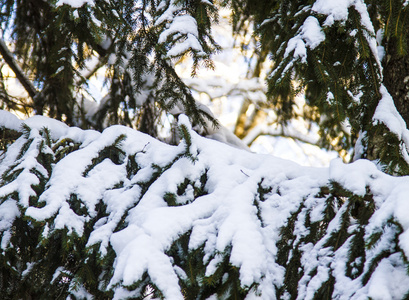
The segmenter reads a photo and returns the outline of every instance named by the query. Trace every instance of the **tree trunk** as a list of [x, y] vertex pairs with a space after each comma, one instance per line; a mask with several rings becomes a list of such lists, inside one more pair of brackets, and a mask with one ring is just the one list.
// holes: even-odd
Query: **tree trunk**
[[397, 110], [405, 121], [407, 126], [409, 123], [409, 54], [401, 54], [398, 48], [398, 42], [396, 38], [392, 37], [387, 42], [385, 48], [386, 54], [384, 58], [384, 68], [383, 73], [384, 77], [383, 82], [386, 87], [393, 98]]

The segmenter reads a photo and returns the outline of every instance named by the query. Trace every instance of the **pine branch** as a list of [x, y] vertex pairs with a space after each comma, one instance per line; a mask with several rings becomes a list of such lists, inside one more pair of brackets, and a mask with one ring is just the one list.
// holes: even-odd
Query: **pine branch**
[[83, 84], [88, 80], [99, 70], [103, 67], [107, 65], [109, 57], [113, 52], [114, 47], [115, 43], [112, 39], [111, 42], [109, 46], [108, 47], [104, 47], [97, 43], [94, 43], [94, 41], [91, 41], [91, 44], [94, 49], [98, 54], [98, 62], [83, 75], [77, 82], [77, 86], [79, 86]]
[[4, 59], [5, 61], [15, 74], [17, 78], [23, 86], [31, 98], [34, 99], [37, 94], [37, 91], [32, 83], [23, 72], [13, 57], [12, 53], [11, 53], [2, 39], [0, 39], [0, 53]]
[[20, 132], [18, 132], [12, 129], [2, 128], [0, 128], [0, 153], [1, 155], [3, 151], [6, 150], [8, 145], [13, 143], [14, 141], [20, 137], [22, 133]]

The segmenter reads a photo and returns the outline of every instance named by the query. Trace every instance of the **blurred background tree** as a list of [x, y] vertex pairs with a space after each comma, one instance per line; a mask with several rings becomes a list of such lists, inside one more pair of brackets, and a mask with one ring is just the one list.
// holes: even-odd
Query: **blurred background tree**
[[[310, 144], [336, 152], [346, 160], [364, 158], [380, 161], [383, 169], [394, 174], [407, 174], [409, 170], [407, 145], [409, 138], [406, 132], [408, 86], [406, 77], [408, 64], [406, 24], [408, 9], [405, 1], [362, 1], [354, 3], [341, 2], [335, 8], [325, 2], [244, 0], [224, 1], [92, 1], [75, 3], [71, 1], [19, 1], [3, 0], [1, 7], [2, 40], [0, 47], [2, 58], [0, 104], [3, 109], [29, 115], [35, 114], [46, 115], [76, 126], [101, 130], [112, 124], [123, 124], [169, 142], [178, 142], [170, 131], [175, 117], [181, 113], [188, 115], [199, 133], [243, 148], [250, 146], [256, 150], [263, 136], [283, 136], [302, 145]], [[216, 31], [220, 11], [227, 12], [232, 30]], [[24, 94], [14, 92], [8, 78], [10, 74], [16, 77], [24, 88]], [[241, 50], [230, 57], [224, 51], [212, 62], [215, 53], [230, 48]], [[226, 72], [218, 60], [235, 68]], [[215, 65], [221, 72], [208, 75]], [[226, 128], [219, 126], [214, 114]], [[214, 107], [212, 113], [206, 106]], [[231, 132], [243, 141], [238, 141]]]

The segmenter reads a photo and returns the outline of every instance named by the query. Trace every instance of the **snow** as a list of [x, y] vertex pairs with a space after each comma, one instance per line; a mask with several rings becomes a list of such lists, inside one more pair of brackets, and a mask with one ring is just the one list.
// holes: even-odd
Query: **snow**
[[[366, 160], [358, 160], [354, 162], [354, 164], [345, 165], [340, 159], [336, 159], [331, 162], [330, 169], [330, 178], [339, 183], [343, 186], [347, 186], [350, 191], [357, 195], [364, 196], [366, 192], [366, 188], [369, 184], [368, 177], [378, 172], [378, 170], [374, 164]], [[363, 176], [364, 173], [367, 176]]]
[[51, 132], [51, 136], [53, 139], [57, 139], [60, 137], [65, 135], [68, 130], [69, 127], [63, 123], [53, 119], [42, 116], [37, 115], [30, 118], [29, 118], [23, 122], [31, 128], [37, 128], [35, 129], [40, 130], [43, 128], [53, 129]]
[[309, 16], [304, 22], [301, 33], [307, 47], [313, 49], [318, 46], [321, 42], [325, 40], [325, 36], [321, 29], [321, 28], [318, 21], [315, 17]]
[[189, 15], [178, 15], [174, 16], [180, 8], [176, 1], [171, 1], [168, 8], [163, 12], [155, 22], [155, 26], [157, 26], [166, 23], [166, 28], [160, 34], [158, 41], [158, 43], [163, 44], [171, 37], [174, 41], [171, 43], [167, 53], [167, 57], [176, 57], [185, 54], [190, 49], [197, 54], [195, 55], [204, 56], [205, 54], [199, 41], [199, 35], [195, 18]]
[[[178, 282], [178, 278], [173, 269], [170, 259], [163, 251], [157, 240], [143, 233], [143, 231], [131, 225], [122, 231], [112, 236], [111, 242], [118, 256], [116, 263], [114, 276], [111, 281], [111, 285], [122, 279], [124, 286], [129, 286], [142, 276], [145, 271], [148, 270], [149, 275], [155, 283], [164, 293], [167, 299], [183, 300], [184, 298], [179, 288]], [[118, 247], [118, 243], [122, 243], [127, 240], [126, 247]]]
[[380, 90], [382, 97], [377, 106], [375, 112], [373, 116], [373, 121], [374, 125], [379, 124], [383, 124], [388, 127], [389, 130], [396, 135], [399, 140], [403, 141], [401, 148], [401, 153], [406, 162], [409, 163], [409, 131], [406, 126], [406, 122], [404, 121], [402, 117], [397, 110], [392, 97], [389, 93], [384, 85], [381, 85]]
[[160, 35], [158, 41], [160, 43], [165, 43], [168, 37], [177, 33], [186, 34], [190, 34], [197, 37], [198, 36], [197, 25], [195, 19], [192, 17], [187, 15], [183, 15], [181, 16], [176, 16], [172, 21], [168, 28], [163, 31]]
[[[373, 54], [375, 58], [380, 71], [382, 72], [382, 66], [381, 61], [382, 55], [382, 49], [378, 47], [375, 30], [368, 11], [367, 5], [363, 1], [355, 0], [354, 7], [360, 15], [360, 22], [367, 32], [364, 32], [364, 35]], [[378, 51], [381, 51], [379, 54]]]
[[309, 16], [304, 22], [300, 29], [300, 33], [295, 36], [289, 40], [284, 56], [287, 57], [292, 52], [294, 52], [293, 55], [294, 58], [301, 58], [302, 63], [306, 63], [307, 51], [307, 47], [311, 49], [316, 48], [319, 44], [325, 40], [325, 35], [322, 31], [321, 27], [317, 19], [313, 16]]
[[327, 26], [332, 26], [335, 21], [340, 21], [348, 19], [348, 10], [354, 1], [352, 0], [318, 0], [314, 2], [312, 7], [312, 11], [317, 12], [315, 13], [323, 14], [328, 16], [325, 22]]
[[387, 258], [382, 260], [379, 264], [377, 269], [369, 282], [368, 297], [375, 300], [383, 300], [402, 299], [406, 296], [407, 291], [406, 287], [409, 286], [409, 279], [407, 276], [407, 270], [402, 265], [402, 257], [398, 254], [394, 254]]
[[[120, 126], [112, 126], [101, 133], [82, 130], [42, 116], [35, 116], [24, 121], [5, 111], [0, 111], [0, 127], [23, 132], [23, 123], [31, 129], [28, 136], [22, 135], [0, 158], [0, 229], [2, 250], [12, 246], [13, 222], [22, 217], [44, 223], [43, 239], [47, 238], [59, 230], [67, 229], [69, 234], [83, 235], [86, 224], [97, 217], [97, 206], [102, 203], [106, 206], [106, 215], [97, 220], [87, 241], [87, 247], [97, 245], [99, 253], [103, 258], [112, 248], [116, 256], [108, 288], [114, 290], [114, 299], [139, 296], [139, 290], [128, 290], [146, 274], [154, 285], [160, 289], [166, 299], [185, 299], [178, 283], [189, 276], [167, 253], [176, 240], [185, 234], [189, 235], [188, 249], [192, 251], [203, 247], [206, 277], [215, 274], [226, 256], [231, 266], [237, 267], [241, 286], [245, 289], [257, 283], [258, 287], [250, 290], [246, 299], [276, 299], [275, 289], [283, 287], [287, 271], [285, 263], [278, 263], [279, 245], [283, 237], [282, 229], [294, 223], [291, 229], [292, 238], [286, 242], [291, 249], [287, 263], [295, 250], [299, 251], [302, 270], [297, 299], [313, 299], [315, 294], [330, 277], [335, 281], [333, 297], [339, 299], [401, 299], [408, 293], [409, 279], [406, 259], [409, 255], [408, 177], [395, 178], [382, 173], [374, 163], [362, 159], [347, 165], [337, 158], [326, 168], [304, 167], [272, 156], [251, 153], [226, 127], [213, 128], [208, 134], [212, 141], [194, 133], [186, 115], [180, 115], [178, 125], [187, 131], [190, 141], [184, 140], [177, 146], [165, 145], [139, 132]], [[378, 43], [371, 35], [374, 31], [364, 2], [359, 0], [317, 0], [310, 10], [327, 17], [322, 25], [314, 15], [307, 17], [294, 37], [288, 42], [285, 55], [306, 62], [307, 50], [317, 48], [325, 39], [323, 28], [348, 19], [348, 10], [354, 7], [361, 16], [361, 22], [369, 33], [366, 37], [379, 66], [385, 51], [379, 46], [382, 33], [377, 34]], [[165, 25], [157, 41], [162, 44], [173, 38], [167, 53], [168, 57], [180, 56], [190, 49], [200, 55], [204, 53], [199, 41], [196, 20], [188, 15], [178, 15], [178, 1], [171, 1], [160, 8], [165, 10], [155, 22], [156, 26]], [[374, 124], [383, 123], [409, 146], [409, 133], [386, 88], [380, 86], [381, 99], [373, 117]], [[374, 211], [363, 226], [349, 213], [352, 201], [372, 202]], [[259, 81], [249, 80], [236, 85], [247, 92], [253, 103], [265, 101], [256, 90], [261, 90]], [[365, 246], [364, 255], [350, 260], [352, 246], [359, 230], [363, 230]], [[210, 98], [221, 97], [234, 85], [216, 80], [208, 94]], [[345, 215], [349, 219], [347, 231], [349, 236], [336, 247], [330, 246], [330, 241], [342, 228]], [[308, 222], [327, 226], [314, 242], [305, 243], [305, 239], [311, 232]], [[77, 8], [85, 4], [93, 5], [93, 1], [59, 0], [57, 6], [67, 4]], [[76, 149], [60, 159], [55, 158], [66, 142]], [[321, 188], [336, 185], [344, 189], [340, 195], [322, 192]], [[54, 162], [48, 169], [38, 158], [40, 154], [51, 155]], [[45, 182], [45, 187], [38, 199], [39, 205], [32, 204], [31, 199], [36, 198], [39, 182]], [[334, 201], [334, 216], [329, 220], [325, 219], [329, 200]], [[115, 146], [120, 154], [118, 160], [102, 153]], [[77, 297], [92, 298], [83, 286], [76, 291]], [[383, 236], [372, 246], [366, 245], [372, 236], [381, 232]], [[51, 147], [45, 144], [44, 127], [50, 131]], [[78, 201], [84, 213], [79, 213], [69, 201]], [[165, 200], [168, 193], [175, 197], [176, 207]], [[55, 272], [52, 281], [66, 271], [60, 266]], [[189, 183], [181, 195], [178, 190], [187, 179]], [[199, 92], [208, 89], [191, 80]], [[207, 193], [197, 196], [196, 191], [202, 185]], [[345, 274], [350, 264], [355, 266], [351, 276]], [[175, 107], [175, 115], [185, 112], [179, 107]], [[255, 135], [266, 129], [259, 127], [251, 134]], [[326, 98], [330, 103], [334, 97], [329, 91]], [[28, 264], [24, 275], [30, 272], [32, 265]], [[359, 103], [361, 94], [352, 95]], [[129, 163], [138, 166], [129, 170]], [[259, 192], [263, 188], [270, 188], [264, 193]], [[368, 191], [373, 198], [367, 200]], [[268, 128], [273, 135], [276, 129]], [[283, 298], [291, 296], [286, 291]], [[123, 136], [125, 140], [115, 144]]]
[[[199, 107], [209, 107], [213, 116], [219, 121], [220, 125], [217, 129], [209, 122], [206, 133], [200, 128], [195, 127], [196, 131], [205, 136], [241, 149], [249, 149], [254, 152], [262, 154], [272, 154], [279, 157], [295, 161], [303, 165], [328, 166], [331, 159], [339, 155], [335, 152], [327, 152], [314, 145], [318, 140], [317, 128], [301, 120], [293, 120], [284, 128], [275, 124], [277, 117], [273, 109], [265, 109], [267, 99], [266, 94], [267, 90], [264, 80], [270, 62], [266, 62], [261, 70], [260, 77], [249, 78], [251, 71], [255, 62], [252, 58], [253, 52], [256, 47], [251, 40], [252, 31], [246, 36], [239, 36], [236, 41], [231, 35], [230, 12], [223, 9], [219, 11], [219, 23], [212, 28], [212, 33], [217, 43], [221, 46], [223, 50], [213, 55], [214, 69], [200, 69], [197, 76], [191, 78], [190, 67], [186, 59], [176, 65], [176, 70], [193, 92], [194, 96]], [[261, 107], [268, 113], [267, 118], [244, 136], [240, 141], [233, 133], [238, 115], [245, 101], [251, 101], [250, 107], [257, 109]], [[305, 105], [305, 98], [297, 97], [297, 106], [301, 108]], [[182, 107], [177, 107], [170, 112], [175, 115], [185, 112]], [[250, 43], [245, 53], [241, 52], [240, 43]], [[251, 118], [249, 109], [246, 114]]]
[[[361, 0], [316, 0], [312, 6], [311, 13], [316, 13], [327, 16], [322, 26], [327, 27], [333, 26], [336, 21], [345, 22], [348, 18], [348, 10], [353, 7], [361, 16], [360, 21], [362, 25], [368, 33], [364, 33], [365, 37], [374, 56], [377, 61], [379, 67], [381, 68], [382, 49], [378, 47], [373, 26], [365, 3]], [[294, 37], [289, 40], [285, 51], [284, 58], [293, 53], [293, 59], [301, 59], [301, 62], [306, 63], [307, 52], [307, 48], [314, 49], [325, 40], [325, 35], [317, 18], [313, 16], [308, 16]], [[350, 35], [355, 35], [357, 31], [353, 31]], [[288, 65], [291, 67], [291, 61]]]
[[[288, 245], [299, 250], [304, 271], [298, 287], [298, 299], [312, 299], [315, 293], [330, 276], [335, 277], [334, 295], [342, 299], [401, 299], [406, 292], [409, 280], [402, 254], [409, 255], [409, 226], [407, 196], [409, 192], [409, 177], [394, 178], [383, 173], [372, 163], [363, 159], [347, 165], [335, 159], [328, 168], [303, 167], [297, 164], [268, 155], [255, 154], [197, 135], [192, 129], [187, 117], [181, 114], [179, 124], [190, 136], [189, 142], [184, 140], [177, 146], [166, 145], [144, 134], [122, 126], [113, 126], [100, 133], [68, 127], [57, 121], [41, 117], [28, 118], [24, 123], [32, 127], [29, 136], [23, 135], [9, 148], [0, 164], [1, 177], [0, 188], [0, 228], [2, 249], [11, 247], [12, 223], [23, 215], [44, 223], [43, 239], [62, 229], [68, 229], [68, 234], [83, 234], [85, 224], [97, 216], [96, 207], [102, 202], [106, 207], [106, 214], [97, 220], [87, 241], [87, 248], [96, 245], [101, 256], [106, 256], [110, 247], [116, 256], [108, 288], [114, 290], [114, 299], [138, 295], [138, 290], [126, 290], [146, 274], [151, 282], [160, 289], [166, 299], [184, 299], [179, 284], [179, 280], [188, 280], [188, 275], [167, 252], [181, 235], [189, 234], [188, 250], [193, 251], [203, 246], [205, 275], [210, 276], [216, 273], [225, 259], [238, 270], [241, 287], [246, 289], [256, 282], [259, 286], [248, 291], [247, 299], [276, 299], [275, 290], [283, 285], [287, 268], [277, 262], [283, 227], [289, 226], [289, 219], [294, 215], [293, 238]], [[353, 219], [348, 228], [349, 237], [337, 248], [326, 246], [332, 236], [340, 230], [345, 214], [349, 212], [349, 198], [345, 197], [339, 207], [334, 206], [334, 215], [320, 238], [313, 244], [304, 240], [311, 232], [306, 222], [324, 222], [328, 198], [320, 195], [321, 188], [335, 182], [358, 197], [364, 197], [371, 190], [375, 210], [365, 228], [365, 240], [380, 231], [384, 233], [375, 245], [364, 250], [367, 258], [357, 257], [353, 263], [357, 266], [363, 264], [363, 271], [354, 278], [345, 275], [349, 261], [350, 249], [359, 226]], [[69, 138], [78, 148], [55, 162], [49, 172], [36, 158], [40, 152], [55, 155], [57, 149], [52, 145], [62, 144]], [[28, 199], [35, 194], [33, 188], [40, 180], [46, 180], [46, 187], [37, 200], [42, 206], [33, 205]], [[0, 119], [0, 126], [18, 128], [19, 120], [0, 112], [5, 118]], [[50, 129], [52, 140], [51, 147], [40, 148], [43, 137], [41, 131], [44, 126]], [[119, 158], [101, 157], [107, 147], [116, 147], [122, 151]], [[400, 249], [383, 258], [375, 267], [370, 266], [385, 249]], [[83, 214], [71, 206], [73, 194], [80, 204]], [[12, 181], [6, 183], [5, 176], [22, 169]], [[92, 297], [82, 286], [76, 293], [82, 297]], [[166, 194], [174, 194], [176, 206], [167, 203]], [[20, 158], [16, 155], [27, 141], [32, 140]], [[364, 285], [362, 279], [371, 270], [375, 270]], [[180, 193], [180, 187], [187, 179], [189, 186]], [[139, 167], [131, 171], [126, 167], [132, 162]], [[202, 186], [206, 193], [196, 195], [196, 190]], [[402, 229], [401, 234], [390, 220], [397, 222]], [[18, 200], [10, 196], [16, 191], [19, 195]], [[394, 279], [389, 282], [385, 275]], [[118, 139], [123, 136], [123, 140], [117, 144]]]
[[92, 0], [58, 0], [56, 4], [56, 6], [61, 6], [65, 4], [70, 6], [74, 8], [78, 8], [83, 6], [83, 5], [87, 4], [91, 6], [94, 6], [94, 1]]
[[3, 127], [13, 130], [18, 131], [21, 129], [22, 121], [18, 119], [15, 115], [9, 112], [2, 110], [0, 110], [0, 117], [1, 123], [0, 128]]
[[380, 88], [380, 90], [382, 97], [378, 105], [374, 114], [373, 119], [375, 123], [380, 122], [386, 125], [389, 129], [389, 130], [397, 135], [399, 139], [403, 139], [403, 135], [406, 135], [406, 124], [402, 117], [401, 117], [394, 104], [392, 97], [388, 92], [385, 86], [383, 84]]
[[8, 244], [11, 237], [11, 233], [7, 231], [11, 227], [13, 222], [16, 218], [20, 216], [20, 212], [17, 205], [16, 201], [10, 200], [5, 200], [0, 206], [0, 232], [5, 232], [8, 234], [3, 234], [3, 236], [1, 240], [1, 249], [6, 249]]

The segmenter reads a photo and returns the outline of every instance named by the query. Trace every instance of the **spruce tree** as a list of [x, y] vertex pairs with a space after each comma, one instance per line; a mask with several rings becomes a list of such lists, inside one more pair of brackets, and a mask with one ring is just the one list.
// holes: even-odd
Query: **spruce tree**
[[178, 146], [166, 145], [145, 134], [123, 126], [111, 126], [101, 133], [67, 126], [57, 121], [38, 116], [22, 121], [4, 111], [0, 111], [1, 131], [14, 132], [15, 141], [5, 147], [0, 156], [0, 288], [3, 299], [46, 299], [50, 298], [95, 299], [251, 299], [406, 299], [409, 294], [408, 256], [407, 177], [393, 177], [384, 173], [368, 160], [360, 160], [350, 164], [334, 161], [329, 168], [308, 168], [270, 156], [253, 154], [197, 135], [185, 115], [179, 117], [178, 126], [182, 140]]
[[[406, 1], [358, 1], [351, 3], [342, 2], [336, 7], [321, 1], [224, 1], [225, 5], [232, 7], [234, 27], [238, 34], [247, 29], [245, 21], [249, 19], [254, 22], [260, 43], [260, 55], [269, 54], [274, 64], [268, 74], [268, 93], [271, 103], [278, 111], [278, 115], [283, 123], [288, 122], [295, 114], [294, 96], [299, 93], [304, 93], [308, 104], [305, 108], [305, 116], [318, 123], [321, 129], [322, 145], [330, 148], [347, 149], [355, 146], [355, 158], [367, 158], [371, 160], [379, 160], [385, 170], [393, 174], [408, 174], [407, 138], [405, 134], [408, 110], [407, 105], [407, 86], [408, 30], [407, 21], [408, 9]], [[382, 109], [393, 99], [397, 112]]]
[[[268, 97], [284, 123], [293, 116], [294, 94], [305, 91], [310, 118], [321, 124], [323, 143], [334, 143], [346, 149], [355, 144], [356, 161], [347, 165], [336, 159], [328, 168], [309, 168], [269, 156], [252, 154], [199, 136], [186, 115], [178, 115], [179, 144], [171, 146], [124, 125], [111, 126], [102, 131], [84, 130], [38, 114], [23, 121], [6, 111], [0, 110], [0, 289], [4, 299], [148, 299], [408, 299], [409, 224], [407, 214], [408, 176], [394, 176], [408, 173], [407, 152], [408, 131], [405, 122], [405, 77], [396, 71], [406, 67], [406, 2], [339, 2], [336, 11], [328, 1], [236, 1], [223, 2], [233, 9], [233, 26], [239, 33], [248, 18], [256, 24], [262, 60], [269, 54], [274, 63], [268, 79]], [[31, 98], [25, 102], [8, 94], [4, 83], [1, 94], [3, 108], [45, 114], [68, 123], [100, 130], [110, 123], [132, 124], [154, 135], [157, 110], [185, 112], [193, 121], [204, 124], [209, 115], [194, 102], [189, 90], [175, 73], [172, 59], [192, 52], [194, 69], [201, 62], [210, 63], [209, 56], [215, 45], [209, 33], [217, 11], [210, 1], [87, 2], [76, 8], [63, 3], [5, 1], [2, 6], [3, 33], [14, 38], [12, 45], [0, 44], [3, 59], [21, 80]], [[83, 75], [92, 56], [99, 57], [96, 69], [105, 64], [110, 75], [110, 89], [93, 116], [81, 95], [74, 87], [88, 76]], [[343, 124], [346, 120], [353, 129], [350, 135]], [[185, 29], [179, 24], [195, 24]]]
[[[0, 52], [4, 60], [3, 68], [7, 66], [12, 69], [26, 90], [27, 97], [13, 97], [5, 86], [1, 86], [1, 108], [18, 111], [29, 114], [47, 115], [71, 125], [100, 130], [111, 124], [124, 124], [157, 136], [156, 130], [164, 113], [168, 113], [176, 106], [198, 124], [203, 126], [207, 120], [214, 121], [208, 113], [198, 108], [188, 88], [175, 72], [174, 61], [186, 55], [191, 55], [193, 59], [192, 74], [201, 63], [211, 68], [210, 54], [218, 48], [211, 35], [211, 24], [217, 21], [217, 11], [211, 3], [196, 1], [87, 1], [72, 4], [68, 1], [13, 1], [3, 0], [1, 4], [1, 15], [2, 41], [0, 45]], [[105, 69], [106, 78], [105, 82], [108, 92], [100, 99], [95, 100], [90, 87], [90, 78]]]

